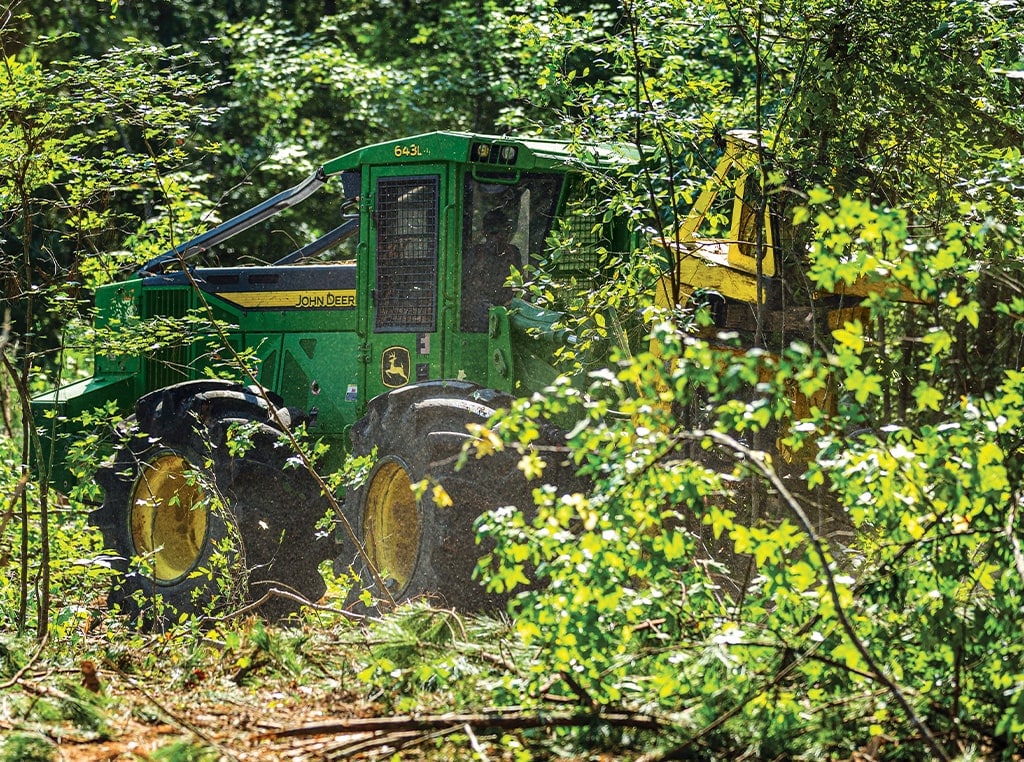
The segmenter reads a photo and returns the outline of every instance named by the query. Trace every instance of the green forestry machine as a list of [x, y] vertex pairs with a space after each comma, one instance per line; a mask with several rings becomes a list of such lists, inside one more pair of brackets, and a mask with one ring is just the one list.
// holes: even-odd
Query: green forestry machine
[[[616, 258], [628, 257], [639, 241], [625, 223], [588, 213], [589, 172], [636, 162], [636, 155], [615, 146], [572, 147], [563, 142], [440, 132], [370, 146], [330, 160], [305, 181], [146, 263], [132, 278], [96, 289], [95, 326], [117, 332], [145, 319], [201, 314], [228, 328], [218, 335], [131, 355], [96, 353], [94, 375], [34, 399], [39, 426], [56, 445], [53, 462], [59, 465], [75, 417], [113, 400], [124, 413], [113, 456], [96, 474], [105, 497], [91, 515], [122, 578], [109, 598], [131, 612], [159, 597], [176, 611], [197, 611], [214, 600], [224, 576], [241, 583], [248, 600], [276, 600], [263, 594], [272, 586], [316, 600], [326, 588], [317, 566], [330, 557], [388, 588], [395, 601], [432, 593], [454, 607], [477, 608], [495, 603], [471, 577], [478, 556], [472, 524], [484, 509], [505, 505], [531, 506], [530, 488], [510, 452], [457, 465], [471, 423], [485, 423], [496, 410], [543, 388], [555, 378], [554, 350], [573, 338], [557, 326], [558, 315], [512, 297], [505, 283], [509, 268], [544, 262], [554, 278], [614, 276]], [[714, 179], [729, 192], [702, 195], [672, 252], [678, 289], [659, 288], [661, 301], [671, 303], [703, 287], [720, 294], [723, 321], [745, 312], [781, 280], [782, 268], [771, 230], [754, 254], [749, 201], [742, 186], [754, 143], [745, 133], [731, 133]], [[333, 178], [343, 190], [339, 226], [270, 265], [197, 267], [189, 259], [307, 199]], [[374, 457], [363, 482], [345, 491], [336, 541], [316, 526], [330, 510], [323, 483], [281, 439], [301, 430], [331, 446], [323, 470], [337, 469], [347, 453]], [[231, 381], [210, 377], [211, 354], [250, 351], [255, 371]], [[697, 240], [718, 195], [731, 222], [713, 242]], [[243, 572], [215, 573], [215, 555], [227, 547]], [[451, 506], [415, 488], [425, 480], [443, 487]], [[550, 249], [558, 239], [574, 242], [558, 252]]]

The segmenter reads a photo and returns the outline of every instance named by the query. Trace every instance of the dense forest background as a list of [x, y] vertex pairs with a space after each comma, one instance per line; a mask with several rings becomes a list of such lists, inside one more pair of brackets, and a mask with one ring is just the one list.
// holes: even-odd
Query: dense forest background
[[[437, 724], [373, 729], [373, 740], [343, 751], [486, 759], [623, 759], [1016, 758], [1024, 736], [1024, 516], [1024, 240], [1024, 9], [1010, 0], [688, 2], [647, 0], [607, 3], [396, 0], [387, 2], [5, 2], [0, 9], [0, 276], [3, 282], [0, 471], [0, 759], [59, 759], [132, 731], [149, 744], [132, 758], [243, 759], [269, 740], [249, 728], [203, 730], [209, 706], [233, 705], [262, 716], [276, 705], [283, 725], [335, 717], [431, 716]], [[787, 203], [807, 263], [802, 277], [826, 290], [869, 274], [892, 286], [870, 296], [861, 315], [806, 342], [772, 342], [758, 332], [753, 347], [722, 352], [684, 330], [699, 315], [661, 314], [650, 322], [661, 352], [636, 354], [602, 377], [603, 397], [587, 403], [562, 391], [523, 407], [519, 432], [546, 406], [579, 406], [573, 444], [595, 488], [569, 505], [549, 498], [532, 522], [511, 515], [479, 526], [498, 543], [486, 571], [501, 586], [529, 559], [546, 584], [521, 594], [509, 620], [475, 619], [417, 604], [382, 620], [354, 620], [323, 604], [281, 630], [241, 615], [209, 627], [191, 619], [162, 634], [139, 632], [102, 609], [108, 574], [85, 515], [96, 500], [94, 441], [76, 448], [80, 484], [66, 496], [50, 489], [27, 406], [32, 393], [89, 374], [95, 336], [89, 332], [90, 288], [129, 275], [139, 263], [298, 181], [327, 159], [369, 143], [442, 128], [654, 145], [658, 161], [609, 185], [602, 207], [669, 230], [700, 188], [723, 132], [738, 127], [759, 131], [772, 156], [759, 175]], [[217, 253], [222, 262], [270, 261], [335, 223], [330, 197], [314, 213], [234, 239]], [[592, 306], [638, 302], [631, 272], [619, 284], [558, 302], [577, 327], [598, 325]], [[841, 418], [791, 409], [787, 389], [813, 395], [834, 380], [840, 385]], [[758, 447], [784, 421], [794, 448], [813, 447], [811, 462], [798, 468]], [[331, 749], [304, 747], [308, 758], [330, 758]], [[608, 419], [609, 396], [629, 416]], [[540, 280], [521, 284], [543, 301]]]

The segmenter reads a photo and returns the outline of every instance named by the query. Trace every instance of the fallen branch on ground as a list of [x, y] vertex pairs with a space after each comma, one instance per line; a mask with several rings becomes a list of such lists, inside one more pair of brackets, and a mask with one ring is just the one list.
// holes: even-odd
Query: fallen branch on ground
[[259, 739], [311, 736], [338, 733], [355, 733], [417, 731], [451, 728], [467, 726], [476, 732], [490, 729], [515, 730], [545, 727], [580, 727], [594, 725], [629, 727], [645, 730], [658, 731], [664, 729], [664, 724], [656, 718], [646, 715], [627, 713], [583, 713], [527, 714], [517, 713], [513, 714], [450, 714], [427, 716], [379, 718], [352, 718], [324, 721], [260, 734]]

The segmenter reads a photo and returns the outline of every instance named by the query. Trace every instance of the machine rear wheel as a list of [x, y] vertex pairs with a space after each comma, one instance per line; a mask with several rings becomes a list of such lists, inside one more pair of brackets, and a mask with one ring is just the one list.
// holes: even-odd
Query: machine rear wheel
[[[174, 414], [155, 416], [143, 423], [131, 417], [122, 428], [123, 441], [112, 462], [96, 475], [106, 494], [102, 506], [89, 517], [102, 532], [106, 547], [116, 553], [114, 564], [124, 575], [109, 593], [108, 603], [150, 621], [175, 619], [181, 613], [225, 612], [262, 597], [271, 586], [288, 589], [314, 601], [326, 590], [317, 565], [330, 554], [327, 539], [317, 537], [315, 526], [328, 506], [313, 478], [300, 468], [286, 467], [288, 448], [279, 446], [281, 431], [258, 406], [246, 405], [233, 396], [218, 400], [189, 398], [174, 406]], [[274, 596], [259, 609], [265, 617], [279, 617], [297, 608], [293, 601]], [[230, 451], [227, 443], [237, 434], [246, 437], [248, 446]]]
[[206, 492], [199, 479], [200, 473], [187, 457], [173, 450], [158, 450], [140, 465], [139, 474], [131, 489], [127, 503], [129, 513], [128, 524], [132, 545], [138, 555], [152, 558], [154, 579], [165, 585], [179, 581], [195, 568], [203, 552], [210, 521]]

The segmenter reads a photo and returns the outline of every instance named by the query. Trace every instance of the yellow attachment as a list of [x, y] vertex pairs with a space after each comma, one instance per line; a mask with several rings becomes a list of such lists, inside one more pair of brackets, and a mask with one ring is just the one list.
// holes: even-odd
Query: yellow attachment
[[[734, 131], [727, 135], [726, 148], [711, 178], [681, 225], [676, 241], [660, 241], [670, 251], [674, 272], [666, 272], [657, 285], [656, 302], [659, 306], [672, 307], [683, 303], [698, 289], [713, 291], [729, 299], [754, 304], [758, 302], [758, 277], [772, 277], [777, 274], [772, 230], [766, 210], [762, 223], [758, 224], [757, 209], [746, 189], [757, 182], [757, 142], [748, 132]], [[709, 229], [716, 214], [727, 217], [728, 230], [721, 235]], [[758, 226], [761, 230], [760, 250], [758, 246]], [[673, 282], [679, 293], [673, 294]]]
[[379, 465], [372, 476], [366, 499], [363, 529], [366, 553], [378, 571], [397, 582], [399, 591], [405, 588], [412, 576], [416, 564], [421, 532], [418, 504], [408, 472], [400, 462], [388, 459]]
[[[715, 266], [726, 267], [750, 274], [770, 277], [776, 275], [771, 226], [766, 215], [762, 228], [764, 238], [760, 273], [756, 254], [757, 228], [756, 204], [751, 202], [753, 195], [747, 190], [756, 191], [758, 154], [756, 141], [748, 132], [734, 131], [727, 135], [725, 150], [717, 165], [714, 173], [680, 228], [678, 246], [689, 254], [704, 260]], [[714, 209], [729, 216], [729, 233], [727, 237], [701, 235], [701, 231]]]
[[185, 457], [173, 452], [162, 452], [145, 464], [132, 489], [130, 507], [130, 529], [136, 554], [148, 558], [153, 565], [152, 573], [157, 584], [171, 584], [185, 577], [198, 563], [204, 544], [208, 523], [208, 511], [204, 501], [204, 492], [192, 475], [195, 470]]

